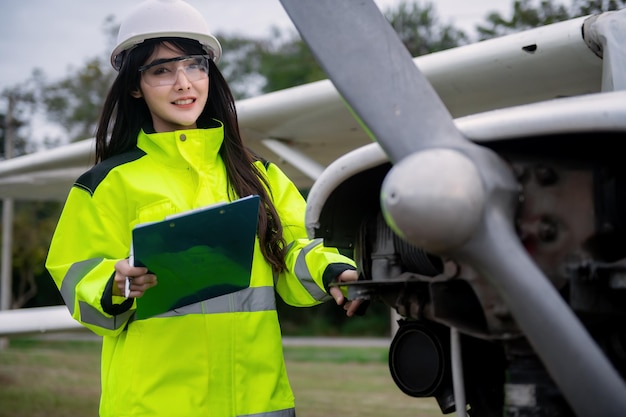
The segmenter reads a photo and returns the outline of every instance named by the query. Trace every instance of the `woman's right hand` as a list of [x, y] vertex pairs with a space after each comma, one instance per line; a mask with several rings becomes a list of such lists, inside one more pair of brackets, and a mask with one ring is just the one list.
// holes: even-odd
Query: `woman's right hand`
[[115, 266], [115, 273], [113, 290], [113, 294], [117, 296], [125, 296], [126, 278], [130, 278], [130, 292], [128, 298], [141, 298], [146, 290], [157, 285], [157, 277], [153, 274], [149, 274], [147, 268], [143, 267], [134, 267], [129, 264], [128, 259], [124, 259], [117, 262]]

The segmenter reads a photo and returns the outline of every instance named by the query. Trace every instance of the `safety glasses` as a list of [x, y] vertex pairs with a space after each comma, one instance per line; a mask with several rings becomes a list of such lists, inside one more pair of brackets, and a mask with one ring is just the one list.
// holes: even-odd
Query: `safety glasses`
[[209, 73], [209, 61], [210, 57], [207, 55], [191, 55], [187, 56], [183, 56], [167, 59], [159, 59], [147, 65], [139, 67], [138, 71], [142, 74], [144, 81], [149, 85], [154, 87], [172, 85], [176, 83], [179, 71], [183, 71], [187, 79], [192, 82], [207, 78]]

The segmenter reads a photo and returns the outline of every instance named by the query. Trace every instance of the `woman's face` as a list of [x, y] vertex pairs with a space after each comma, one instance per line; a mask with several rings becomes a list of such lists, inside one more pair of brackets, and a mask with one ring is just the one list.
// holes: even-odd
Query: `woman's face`
[[144, 64], [140, 79], [140, 90], [132, 92], [133, 97], [138, 98], [143, 97], [150, 111], [155, 131], [161, 132], [197, 128], [196, 122], [205, 107], [208, 97], [209, 87], [208, 66], [205, 77], [203, 65], [197, 65], [202, 61], [186, 60], [165, 62], [161, 65], [150, 65], [156, 62], [183, 56], [186, 54], [167, 43], [158, 45], [153, 53]]

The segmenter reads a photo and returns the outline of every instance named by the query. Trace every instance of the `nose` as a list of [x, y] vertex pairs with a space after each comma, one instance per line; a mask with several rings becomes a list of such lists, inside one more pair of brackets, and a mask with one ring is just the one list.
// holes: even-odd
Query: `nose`
[[175, 77], [175, 87], [179, 90], [189, 89], [191, 87], [191, 83], [188, 78], [184, 70], [182, 67], [177, 69]]

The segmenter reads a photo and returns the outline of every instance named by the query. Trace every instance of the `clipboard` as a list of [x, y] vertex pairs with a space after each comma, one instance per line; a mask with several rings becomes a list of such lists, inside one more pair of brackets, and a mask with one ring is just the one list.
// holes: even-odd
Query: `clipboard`
[[131, 262], [134, 266], [143, 266], [157, 276], [158, 284], [146, 291], [142, 297], [136, 299], [136, 319], [149, 318], [188, 305], [249, 287], [256, 234], [260, 201], [259, 195], [253, 195], [228, 203], [224, 203], [184, 212], [168, 217], [162, 221], [135, 225], [132, 231]]

